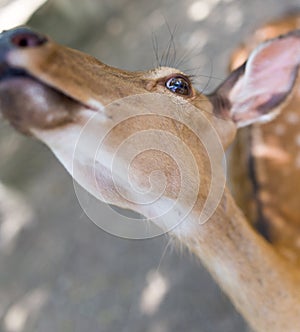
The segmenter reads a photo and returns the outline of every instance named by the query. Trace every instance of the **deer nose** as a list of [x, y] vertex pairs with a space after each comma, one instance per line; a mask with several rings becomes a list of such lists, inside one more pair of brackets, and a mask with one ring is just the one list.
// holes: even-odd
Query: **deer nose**
[[47, 42], [47, 38], [46, 37], [27, 28], [21, 28], [14, 30], [10, 38], [10, 42], [13, 47], [25, 48], [34, 47], [42, 45]]
[[0, 62], [5, 61], [6, 54], [10, 51], [15, 49], [22, 48], [36, 47], [44, 44], [48, 41], [47, 37], [30, 29], [26, 27], [20, 27], [6, 31], [3, 31], [0, 35]]

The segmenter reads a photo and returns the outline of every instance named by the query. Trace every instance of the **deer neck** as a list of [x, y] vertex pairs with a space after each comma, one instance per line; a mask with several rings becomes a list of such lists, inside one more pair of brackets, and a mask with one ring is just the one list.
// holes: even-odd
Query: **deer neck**
[[[224, 194], [216, 211], [208, 222], [204, 224], [197, 224], [198, 216], [192, 213], [185, 223], [174, 229], [171, 234], [177, 240], [186, 244], [190, 251], [200, 258], [202, 262], [220, 286], [228, 295], [235, 306], [256, 331], [278, 331], [289, 330], [293, 331], [299, 329], [300, 325], [296, 327], [293, 318], [300, 311], [298, 300], [300, 293], [296, 291], [299, 284], [299, 273], [290, 263], [278, 255], [273, 249], [247, 222], [243, 214], [234, 201], [229, 191], [226, 188]], [[287, 308], [293, 308], [290, 313], [291, 323], [284, 321], [278, 321], [273, 318], [285, 312]], [[285, 280], [284, 287], [281, 280]]]

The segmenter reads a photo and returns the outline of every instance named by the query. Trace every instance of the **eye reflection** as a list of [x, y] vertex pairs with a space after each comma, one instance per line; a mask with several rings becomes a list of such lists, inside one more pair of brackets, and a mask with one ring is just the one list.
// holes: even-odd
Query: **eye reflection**
[[190, 84], [189, 83], [186, 78], [179, 76], [175, 76], [177, 77], [173, 77], [167, 80], [165, 84], [166, 88], [173, 92], [174, 93], [182, 95], [189, 95], [191, 90]]

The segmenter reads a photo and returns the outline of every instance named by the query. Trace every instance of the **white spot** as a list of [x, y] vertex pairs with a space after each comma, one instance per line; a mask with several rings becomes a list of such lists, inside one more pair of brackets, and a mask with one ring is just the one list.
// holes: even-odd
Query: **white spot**
[[298, 169], [300, 169], [300, 154], [298, 154], [295, 159], [295, 167]]
[[92, 108], [102, 112], [106, 111], [105, 110], [105, 106], [99, 101], [94, 99], [90, 99], [87, 101], [87, 105], [88, 105]]
[[295, 246], [298, 248], [300, 248], [300, 238], [298, 237], [296, 237], [295, 242]]
[[169, 285], [167, 281], [161, 274], [157, 272], [151, 271], [147, 277], [148, 284], [142, 293], [141, 297], [140, 308], [142, 312], [149, 315], [153, 314], [157, 311], [169, 288]]
[[54, 119], [55, 118], [53, 114], [54, 113], [47, 113], [46, 117], [46, 121], [47, 123], [51, 123]]
[[188, 9], [187, 13], [189, 18], [194, 21], [201, 21], [205, 19], [210, 13], [215, 3], [215, 1], [203, 0], [201, 1], [197, 1], [191, 4]]
[[253, 154], [257, 157], [268, 159], [272, 159], [279, 163], [284, 164], [289, 162], [291, 158], [289, 154], [281, 148], [279, 147], [263, 144], [259, 144], [254, 147]]
[[297, 124], [299, 122], [300, 118], [299, 114], [298, 114], [295, 112], [290, 112], [286, 114], [286, 121], [291, 124]]
[[272, 201], [272, 197], [268, 191], [264, 190], [262, 190], [260, 194], [260, 197], [262, 201], [266, 203], [270, 203]]
[[298, 134], [295, 139], [296, 145], [299, 146], [300, 146], [300, 134]]
[[277, 124], [274, 128], [274, 132], [275, 134], [280, 136], [285, 134], [286, 130], [286, 127], [282, 124]]

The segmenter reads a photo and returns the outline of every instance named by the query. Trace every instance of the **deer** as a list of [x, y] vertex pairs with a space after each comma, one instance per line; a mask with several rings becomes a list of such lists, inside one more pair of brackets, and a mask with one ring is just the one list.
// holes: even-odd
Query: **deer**
[[[296, 100], [299, 90], [300, 30], [293, 29], [285, 34], [267, 40], [252, 49], [243, 63], [238, 65], [215, 91], [206, 95], [194, 87], [189, 76], [175, 68], [161, 67], [146, 71], [132, 72], [108, 66], [91, 56], [76, 50], [55, 43], [52, 39], [24, 26], [2, 32], [0, 39], [0, 110], [3, 117], [19, 132], [36, 138], [48, 146], [78, 184], [98, 200], [140, 213], [195, 255], [207, 269], [254, 331], [300, 331], [300, 271], [295, 261], [278, 249], [277, 242], [260, 231], [247, 209], [243, 212], [241, 202], [237, 203], [227, 186], [222, 164], [224, 153], [235, 139], [239, 128], [250, 126], [272, 126], [272, 121]], [[287, 189], [291, 183], [286, 179], [277, 184]], [[294, 137], [287, 136], [287, 145], [295, 143]], [[270, 191], [272, 182], [281, 181], [275, 174], [270, 180]], [[244, 151], [249, 149], [244, 139]], [[272, 196], [277, 195], [278, 191], [274, 189]], [[293, 187], [293, 197], [298, 192]], [[235, 161], [238, 154], [234, 148]], [[214, 198], [207, 204], [208, 197]]]

